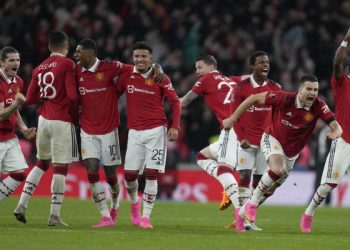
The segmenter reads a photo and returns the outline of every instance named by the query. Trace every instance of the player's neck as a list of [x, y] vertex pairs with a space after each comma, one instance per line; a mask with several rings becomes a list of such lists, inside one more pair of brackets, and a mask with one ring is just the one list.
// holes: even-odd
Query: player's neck
[[96, 63], [97, 58], [95, 57], [90, 60], [89, 59], [89, 63], [85, 66], [87, 67], [84, 68], [89, 69]]
[[253, 75], [253, 78], [258, 85], [263, 85], [266, 80], [266, 78], [259, 77], [255, 75]]
[[12, 82], [14, 79], [16, 77], [11, 75], [2, 68], [1, 69], [1, 70], [7, 79], [11, 80]]

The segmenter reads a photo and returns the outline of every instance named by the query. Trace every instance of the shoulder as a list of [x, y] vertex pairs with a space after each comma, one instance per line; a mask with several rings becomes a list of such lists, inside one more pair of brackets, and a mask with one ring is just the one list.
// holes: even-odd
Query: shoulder
[[250, 79], [248, 78], [244, 80], [239, 82], [238, 84], [237, 82], [237, 88], [238, 92], [240, 89], [241, 91], [243, 90], [251, 87]]
[[278, 83], [270, 79], [268, 79], [268, 83], [271, 87], [271, 88], [279, 90], [280, 89], [282, 89], [281, 85]]

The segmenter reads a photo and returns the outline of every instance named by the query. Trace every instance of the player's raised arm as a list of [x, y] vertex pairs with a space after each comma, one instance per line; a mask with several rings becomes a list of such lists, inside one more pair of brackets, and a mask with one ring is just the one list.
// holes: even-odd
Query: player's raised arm
[[180, 98], [180, 101], [181, 107], [186, 107], [199, 96], [200, 95], [198, 95], [192, 91], [190, 89], [186, 95]]
[[349, 28], [346, 35], [345, 35], [344, 39], [338, 48], [335, 55], [333, 63], [333, 73], [337, 80], [338, 79], [339, 79], [342, 74], [343, 76], [343, 62], [346, 55], [346, 49], [348, 45], [348, 42], [350, 42], [350, 28]]
[[224, 120], [223, 121], [223, 125], [224, 129], [228, 130], [232, 128], [233, 125], [248, 108], [252, 105], [256, 103], [257, 104], [265, 104], [265, 100], [267, 93], [268, 92], [263, 92], [258, 94], [252, 95], [243, 101], [240, 105], [230, 117]]

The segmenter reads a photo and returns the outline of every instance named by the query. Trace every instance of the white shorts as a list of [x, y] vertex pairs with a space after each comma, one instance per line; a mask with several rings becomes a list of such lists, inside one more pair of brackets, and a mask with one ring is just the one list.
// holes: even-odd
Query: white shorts
[[321, 184], [330, 183], [339, 184], [346, 171], [350, 171], [350, 144], [340, 137], [339, 139], [333, 141], [328, 155], [324, 167], [321, 182]]
[[27, 164], [25, 160], [22, 152], [20, 146], [19, 141], [17, 137], [14, 138], [6, 141], [4, 141], [0, 142], [0, 169], [1, 169], [0, 173], [8, 173], [28, 168]]
[[165, 126], [160, 126], [155, 128], [146, 130], [138, 130], [130, 129], [128, 135], [128, 141], [126, 154], [125, 159], [125, 170], [138, 170], [140, 174], [142, 174], [144, 167], [151, 169], [157, 169], [159, 172], [164, 173], [165, 169], [167, 150], [167, 130]]
[[239, 146], [238, 149], [238, 158], [237, 165], [236, 169], [239, 171], [240, 170], [252, 170], [253, 175], [263, 175], [267, 168], [267, 164], [264, 153], [262, 151], [260, 147], [253, 147], [246, 149], [244, 149]]
[[68, 164], [74, 161], [79, 161], [79, 152], [77, 142], [75, 129], [74, 125], [68, 122], [57, 120], [48, 120], [41, 116], [39, 116], [38, 126], [37, 131], [36, 139], [37, 153], [37, 158], [41, 160], [52, 160], [52, 163], [64, 164]]
[[261, 149], [265, 156], [266, 162], [270, 156], [274, 154], [282, 155], [287, 169], [287, 174], [289, 174], [292, 169], [295, 162], [299, 155], [299, 154], [291, 158], [286, 156], [283, 150], [282, 146], [278, 140], [272, 136], [268, 134], [264, 133], [262, 136], [261, 143]]
[[117, 165], [121, 164], [121, 158], [119, 141], [118, 132], [118, 128], [115, 128], [113, 131], [103, 135], [93, 135], [87, 133], [81, 129], [81, 152], [83, 160], [90, 158], [95, 158], [100, 160], [104, 166], [108, 166]]
[[209, 148], [210, 152], [215, 159], [220, 163], [222, 162], [227, 164], [233, 167], [235, 167], [237, 163], [237, 153], [238, 143], [236, 135], [233, 129], [231, 129], [227, 131], [223, 129], [220, 134], [219, 139], [215, 142], [209, 145]]

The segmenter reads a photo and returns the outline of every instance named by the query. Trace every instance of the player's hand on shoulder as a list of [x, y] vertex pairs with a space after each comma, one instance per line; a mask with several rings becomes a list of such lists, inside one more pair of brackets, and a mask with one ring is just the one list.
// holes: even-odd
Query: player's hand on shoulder
[[246, 149], [250, 148], [250, 143], [247, 139], [243, 139], [242, 141], [241, 139], [240, 146], [241, 148]]
[[164, 72], [160, 64], [152, 64], [152, 73], [155, 81], [158, 82], [162, 82], [164, 78]]
[[33, 139], [36, 135], [36, 128], [34, 127], [30, 127], [32, 128], [25, 129], [22, 131], [21, 131], [24, 137], [28, 140], [29, 140]]
[[176, 141], [178, 137], [178, 129], [174, 128], [170, 128], [167, 133], [168, 139], [170, 141]]
[[26, 100], [25, 96], [21, 93], [17, 93], [15, 96], [15, 103], [18, 105], [22, 105]]

